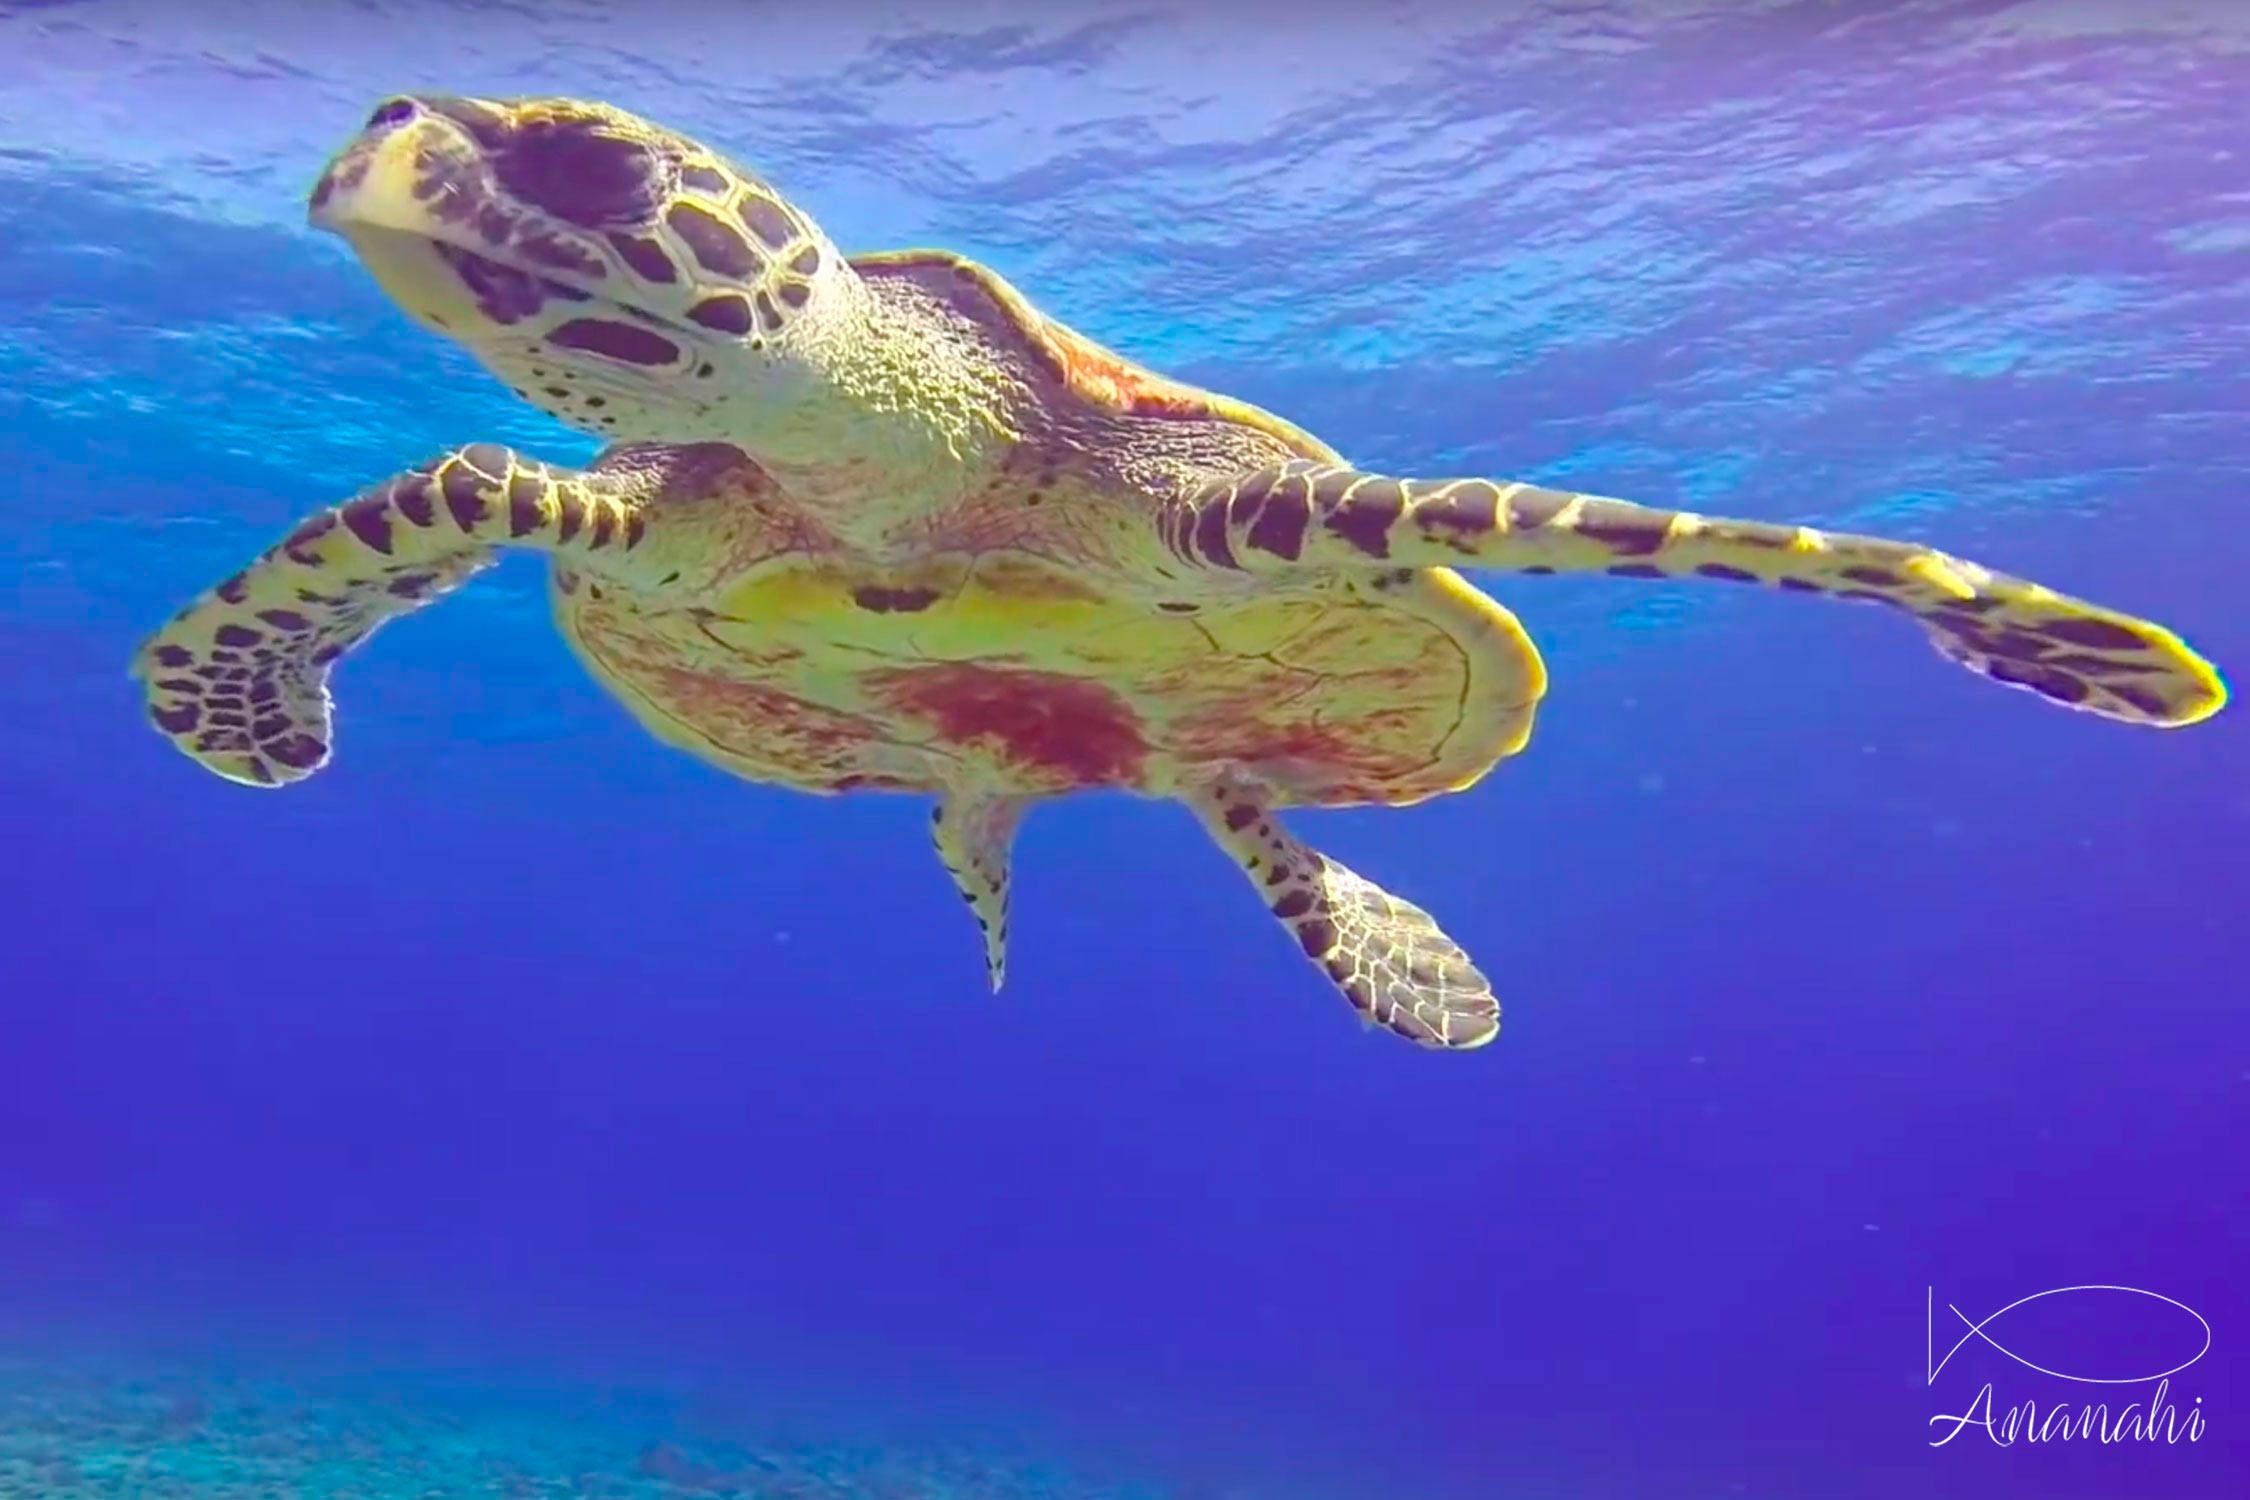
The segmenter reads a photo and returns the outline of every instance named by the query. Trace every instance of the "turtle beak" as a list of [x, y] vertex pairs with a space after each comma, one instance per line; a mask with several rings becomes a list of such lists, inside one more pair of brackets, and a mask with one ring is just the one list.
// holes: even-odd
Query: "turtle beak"
[[362, 266], [393, 301], [423, 325], [457, 340], [495, 331], [495, 320], [447, 258], [451, 243], [473, 239], [473, 216], [489, 197], [475, 143], [450, 119], [423, 100], [400, 97], [379, 104], [358, 136], [334, 157], [313, 188], [308, 201], [308, 223], [346, 239]]
[[401, 96], [384, 101], [376, 108], [359, 134], [332, 160], [313, 187], [308, 202], [308, 220], [314, 227], [348, 235], [353, 229], [384, 229], [425, 234], [451, 210], [461, 213], [475, 196], [477, 165], [474, 147], [446, 117], [416, 99]]
[[326, 230], [335, 230], [335, 201], [340, 191], [348, 195], [364, 180], [367, 164], [361, 142], [355, 144], [333, 158], [312, 187], [307, 204], [307, 220], [314, 227]]

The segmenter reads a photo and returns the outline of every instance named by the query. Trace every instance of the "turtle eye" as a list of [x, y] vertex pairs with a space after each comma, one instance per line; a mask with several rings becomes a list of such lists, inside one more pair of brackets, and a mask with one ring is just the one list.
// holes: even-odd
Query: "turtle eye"
[[590, 124], [563, 122], [537, 124], [518, 132], [493, 164], [500, 186], [512, 196], [571, 224], [587, 227], [641, 222], [648, 216], [654, 202], [657, 173], [654, 153], [638, 142], [605, 133]]

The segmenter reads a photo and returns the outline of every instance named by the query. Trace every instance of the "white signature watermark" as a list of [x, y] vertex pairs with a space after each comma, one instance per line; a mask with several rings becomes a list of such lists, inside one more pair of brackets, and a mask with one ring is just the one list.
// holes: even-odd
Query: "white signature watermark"
[[[1957, 1412], [1942, 1411], [1930, 1417], [1931, 1447], [1943, 1447], [1973, 1427], [1997, 1446], [2074, 1441], [2102, 1443], [2195, 1443], [2207, 1430], [2201, 1397], [2175, 1398], [2170, 1382], [2201, 1360], [2211, 1347], [2211, 1326], [2199, 1313], [2173, 1298], [2142, 1289], [2108, 1285], [2081, 1285], [2050, 1289], [2017, 1299], [1977, 1320], [1950, 1303], [1945, 1306], [1963, 1329], [1941, 1356], [1938, 1352], [1938, 1320], [1934, 1288], [1926, 1289], [1926, 1384], [1934, 1389], [1942, 1372], [1971, 1341], [2005, 1356], [2013, 1365], [2050, 1380], [2082, 1386], [2121, 1387], [2115, 1399], [2085, 1400], [2024, 1398], [2002, 1406], [1993, 1381], [1987, 1379]], [[2075, 1306], [2084, 1312], [2091, 1298], [2108, 1299], [2108, 1316], [2144, 1321], [2161, 1355], [2128, 1361], [2077, 1351], [2064, 1363], [2042, 1364], [2000, 1341], [1992, 1329], [2013, 1313], [2018, 1325], [2034, 1325], [2042, 1315], [2051, 1319]]]

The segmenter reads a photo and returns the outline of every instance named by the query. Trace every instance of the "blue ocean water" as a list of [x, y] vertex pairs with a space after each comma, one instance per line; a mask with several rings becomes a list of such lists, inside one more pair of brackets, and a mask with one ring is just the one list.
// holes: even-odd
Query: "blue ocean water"
[[[225, 785], [151, 733], [124, 664], [147, 633], [299, 518], [436, 451], [482, 437], [575, 463], [593, 451], [406, 320], [301, 208], [313, 176], [380, 97], [402, 89], [604, 97], [723, 148], [772, 179], [849, 251], [938, 243], [989, 261], [1052, 313], [1139, 360], [1275, 409], [1392, 473], [1478, 473], [1919, 540], [2165, 622], [2230, 672], [2250, 660], [2250, 25], [2225, 1], [1340, 6], [247, 3], [0, 4], [0, 975], [0, 1496], [677, 1495], [1383, 1500], [1574, 1496], [2223, 1497], [2250, 1489], [2248, 740], [2239, 708], [2173, 733], [2070, 715], [1951, 668], [1886, 613], [1711, 586], [1485, 576], [1545, 651], [1555, 681], [1530, 749], [1469, 793], [1409, 809], [1296, 814], [1300, 832], [1438, 915], [1498, 980], [1507, 1029], [1491, 1048], [1445, 1057], [1361, 1029], [1180, 810], [1114, 795], [1040, 807], [1020, 840], [1010, 985], [995, 998], [914, 798], [811, 798], [742, 784], [656, 744], [589, 682], [548, 627], [540, 566], [521, 555], [340, 663], [337, 762], [281, 794]], [[2000, 1442], [1956, 1423], [1988, 1388], [1989, 1409], [2165, 1402], [2193, 1438]]]

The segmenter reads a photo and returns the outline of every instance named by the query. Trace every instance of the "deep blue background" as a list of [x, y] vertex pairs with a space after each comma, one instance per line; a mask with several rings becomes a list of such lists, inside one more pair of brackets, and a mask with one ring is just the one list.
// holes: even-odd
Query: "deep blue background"
[[[2235, 1496], [2250, 1479], [2250, 1213], [2240, 1148], [2250, 1096], [2250, 758], [2241, 710], [2173, 735], [2058, 712], [1948, 667], [1880, 611], [1616, 582], [1489, 580], [1546, 649], [1557, 680], [1530, 751], [1469, 794], [1412, 810], [1300, 816], [1302, 832], [1437, 913], [1500, 981], [1508, 1029], [1490, 1050], [1444, 1058], [1359, 1030], [1182, 812], [1116, 797], [1042, 807], [1022, 838], [1010, 989], [996, 1000], [910, 800], [802, 798], [738, 784], [651, 743], [566, 658], [523, 558], [342, 663], [337, 764], [279, 796], [213, 781], [147, 731], [123, 667], [136, 641], [293, 518], [432, 450], [481, 436], [584, 454], [390, 309], [340, 251], [295, 226], [293, 199], [372, 99], [397, 86], [603, 94], [740, 150], [855, 249], [934, 239], [979, 253], [1093, 336], [1304, 421], [1371, 466], [1562, 480], [1645, 500], [1908, 535], [2174, 625], [2227, 669], [2250, 660], [2250, 151], [2250, 35], [2217, 3], [2131, 24], [2059, 5], [1638, 7], [1258, 23], [1129, 10], [832, 15], [780, 48], [708, 8], [651, 6], [636, 27], [569, 10], [510, 51], [507, 12], [461, 11], [442, 57], [412, 54], [410, 8], [171, 11], [96, 3], [1, 10], [0, 501], [0, 1006], [0, 1333], [40, 1359], [97, 1346], [231, 1351], [405, 1373], [441, 1367], [728, 1390], [868, 1434], [987, 1431], [1143, 1471], [1322, 1495]], [[2116, 1451], [1926, 1448], [1925, 1419], [1993, 1379], [2002, 1401], [2099, 1398], [1972, 1348], [1924, 1387], [1924, 1288], [1973, 1312], [2078, 1281], [2145, 1286], [2195, 1307], [2215, 1341], [2172, 1393], [2204, 1404], [2201, 1444]], [[2148, 1333], [2064, 1322], [2025, 1335], [2100, 1356]]]

